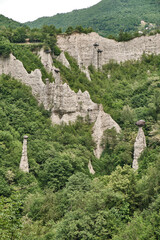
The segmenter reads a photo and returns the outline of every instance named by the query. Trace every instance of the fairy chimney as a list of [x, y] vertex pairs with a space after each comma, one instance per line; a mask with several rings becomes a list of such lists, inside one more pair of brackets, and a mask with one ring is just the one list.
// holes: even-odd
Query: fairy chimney
[[138, 132], [135, 143], [134, 144], [134, 157], [132, 165], [132, 168], [136, 170], [138, 169], [138, 160], [140, 157], [142, 153], [146, 147], [146, 140], [143, 129], [141, 128], [145, 125], [145, 121], [144, 120], [140, 120], [136, 122], [136, 126], [137, 125], [139, 129], [138, 128]]
[[24, 172], [29, 172], [29, 167], [27, 153], [27, 142], [28, 136], [25, 135], [23, 138], [23, 144], [22, 155], [19, 168], [21, 170]]

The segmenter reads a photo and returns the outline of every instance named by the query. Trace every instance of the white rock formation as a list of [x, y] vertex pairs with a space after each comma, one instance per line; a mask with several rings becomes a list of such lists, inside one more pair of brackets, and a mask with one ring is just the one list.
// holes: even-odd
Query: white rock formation
[[[75, 93], [67, 84], [63, 84], [61, 80], [59, 70], [54, 67], [51, 55], [46, 53], [42, 49], [39, 53], [42, 62], [48, 72], [52, 72], [55, 79], [55, 83], [50, 83], [47, 80], [45, 85], [42, 80], [41, 72], [37, 69], [29, 74], [27, 72], [20, 61], [18, 60], [11, 54], [9, 58], [0, 58], [0, 74], [9, 74], [23, 83], [31, 87], [33, 95], [35, 96], [39, 103], [44, 104], [45, 109], [52, 110], [51, 118], [53, 123], [57, 124], [73, 122], [77, 119], [78, 116], [89, 119], [90, 122], [94, 122], [93, 132], [92, 136], [96, 143], [95, 155], [99, 158], [103, 150], [101, 144], [103, 133], [106, 129], [110, 129], [114, 127], [118, 133], [121, 130], [117, 123], [113, 120], [109, 114], [106, 114], [100, 106], [92, 101], [87, 91]], [[101, 37], [97, 33], [81, 34], [76, 33], [69, 36], [65, 35], [59, 35], [57, 42], [62, 52], [58, 59], [67, 67], [70, 67], [68, 62], [63, 52], [66, 51], [77, 60], [79, 66], [86, 74], [89, 78], [88, 66], [92, 64], [97, 68], [101, 68], [103, 64], [105, 64], [112, 60], [119, 62], [123, 62], [127, 60], [136, 60], [140, 58], [144, 52], [147, 54], [160, 54], [160, 34], [152, 36], [143, 36], [132, 40], [128, 42], [119, 42]], [[142, 129], [140, 128], [136, 139], [133, 166], [136, 170], [138, 167], [138, 159], [146, 146], [145, 137]]]
[[116, 132], [119, 133], [121, 129], [120, 128], [118, 124], [112, 119], [110, 115], [104, 112], [103, 109], [102, 105], [99, 106], [99, 111], [97, 117], [97, 118], [93, 127], [93, 132], [92, 136], [96, 144], [96, 149], [95, 147], [94, 153], [97, 158], [101, 158], [100, 157], [103, 151], [102, 142], [103, 135], [104, 131], [108, 129], [115, 128]]
[[64, 52], [61, 52], [61, 53], [56, 59], [62, 63], [62, 64], [68, 68], [70, 68], [70, 65], [66, 57], [65, 56]]
[[119, 131], [119, 127], [109, 114], [106, 114], [103, 110], [99, 110], [99, 105], [93, 102], [90, 97], [89, 93], [86, 91], [82, 93], [80, 89], [77, 94], [65, 83], [64, 85], [61, 80], [59, 70], [52, 66], [52, 59], [50, 55], [41, 51], [41, 60], [44, 65], [48, 71], [53, 71], [55, 78], [55, 82], [51, 83], [47, 80], [45, 84], [43, 83], [40, 70], [35, 70], [29, 75], [23, 66], [24, 65], [11, 54], [9, 58], [4, 59], [0, 57], [0, 74], [9, 74], [13, 77], [19, 80], [23, 83], [31, 87], [33, 94], [41, 105], [41, 102], [47, 110], [51, 110], [51, 119], [54, 124], [68, 123], [76, 121], [78, 115], [84, 119], [88, 119], [90, 122], [95, 123], [93, 130], [93, 137], [98, 145], [95, 151], [96, 156], [99, 157], [103, 149], [100, 147], [100, 143], [103, 133], [103, 131], [109, 128], [115, 127], [117, 131]]
[[146, 147], [146, 140], [143, 129], [141, 128], [143, 127], [139, 127], [138, 133], [136, 139], [134, 146], [134, 157], [132, 165], [132, 169], [133, 167], [136, 171], [138, 168], [138, 160], [140, 157], [142, 153]]
[[29, 167], [27, 153], [27, 142], [28, 136], [24, 136], [23, 143], [22, 155], [19, 168], [21, 170], [24, 172], [29, 172]]
[[43, 98], [42, 93], [45, 86], [45, 85], [42, 80], [41, 70], [37, 69], [33, 71], [29, 74], [28, 73], [21, 62], [18, 60], [11, 54], [9, 58], [0, 58], [0, 75], [4, 73], [4, 74], [8, 74], [15, 78], [16, 79], [20, 80], [23, 83], [31, 87], [33, 95], [35, 96], [39, 103], [41, 103], [41, 98]]
[[83, 64], [84, 67], [87, 67], [92, 64], [97, 68], [101, 68], [103, 64], [107, 64], [110, 60], [114, 60], [118, 62], [123, 62], [129, 60], [136, 60], [141, 57], [143, 53], [150, 54], [160, 54], [160, 33], [153, 36], [143, 36], [134, 39], [127, 42], [117, 42], [114, 40], [109, 39], [99, 36], [97, 33], [93, 32], [88, 34], [83, 34], [75, 33], [68, 36], [64, 34], [59, 35], [57, 41], [58, 45], [61, 50], [66, 51], [73, 57], [75, 58], [80, 66]]
[[95, 173], [95, 172], [92, 165], [91, 161], [89, 161], [88, 166], [88, 167], [90, 174], [94, 175]]
[[[39, 57], [40, 57], [41, 61], [48, 73], [50, 73], [51, 72], [53, 76], [56, 79], [54, 80], [59, 82], [60, 80], [60, 75], [59, 73], [58, 75], [59, 71], [56, 67], [53, 66], [53, 62], [51, 54], [49, 53], [44, 52], [44, 51], [43, 47], [38, 53]], [[67, 59], [66, 60], [67, 62]]]

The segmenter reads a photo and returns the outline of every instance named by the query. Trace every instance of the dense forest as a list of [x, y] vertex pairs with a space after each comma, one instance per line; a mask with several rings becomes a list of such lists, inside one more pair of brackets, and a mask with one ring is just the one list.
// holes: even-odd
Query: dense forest
[[[100, 159], [96, 158], [93, 153], [95, 145], [92, 139], [92, 126], [87, 119], [83, 121], [79, 117], [74, 124], [52, 125], [50, 118], [50, 112], [45, 110], [43, 106], [39, 105], [31, 93], [31, 89], [10, 76], [0, 75], [0, 194], [0, 239], [5, 240], [103, 240], [111, 239], [116, 240], [150, 239], [155, 240], [160, 238], [160, 217], [159, 213], [160, 195], [160, 72], [160, 56], [152, 55], [148, 56], [144, 54], [139, 61], [129, 61], [120, 64], [113, 62], [103, 66], [102, 71], [96, 70], [93, 66], [89, 67], [92, 82], [80, 70], [75, 60], [65, 52], [66, 57], [70, 63], [71, 69], [66, 68], [54, 58], [54, 65], [60, 69], [61, 77], [74, 91], [88, 91], [93, 101], [97, 103], [102, 103], [105, 111], [110, 114], [121, 127], [121, 133], [117, 135], [113, 129], [106, 131], [103, 141], [104, 151]], [[31, 29], [27, 27], [1, 30], [0, 49], [0, 57], [6, 59], [11, 52], [21, 61], [28, 72], [37, 68], [41, 70], [44, 82], [46, 77], [50, 78], [50, 82], [54, 80], [53, 76], [46, 72], [36, 52], [43, 46], [46, 51], [50, 49], [56, 57], [60, 52], [56, 45], [56, 34], [61, 31], [51, 26], [45, 26], [40, 29]], [[139, 159], [139, 168], [137, 172], [132, 169], [133, 153], [133, 147], [138, 130], [135, 122], [140, 119], [144, 119], [146, 123], [144, 130], [148, 146]], [[19, 170], [19, 165], [22, 152], [22, 145], [23, 137], [28, 134], [28, 154], [30, 173], [25, 173]], [[90, 174], [88, 168], [88, 161], [91, 160], [95, 171], [95, 175]], [[30, 44], [25, 44], [26, 38], [30, 39]]]
[[94, 31], [99, 33], [100, 35], [105, 36], [113, 35], [116, 36], [120, 31], [129, 32], [134, 32], [139, 30], [140, 24], [142, 20], [146, 22], [146, 27], [148, 27], [148, 23], [152, 23], [158, 27], [160, 24], [160, 4], [159, 0], [125, 0], [101, 0], [99, 3], [89, 8], [80, 10], [75, 10], [71, 12], [62, 14], [58, 14], [52, 17], [43, 17], [36, 20], [32, 22], [28, 22], [25, 24], [32, 28], [37, 27], [42, 27], [45, 23], [45, 25], [49, 25], [54, 24], [57, 28], [61, 28], [64, 32], [69, 26], [76, 27], [77, 25], [81, 25], [85, 28], [88, 27], [92, 27]]

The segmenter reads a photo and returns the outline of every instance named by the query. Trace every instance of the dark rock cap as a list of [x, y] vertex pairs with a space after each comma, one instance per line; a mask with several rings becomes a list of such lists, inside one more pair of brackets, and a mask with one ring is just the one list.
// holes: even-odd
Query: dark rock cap
[[94, 43], [93, 46], [96, 47], [100, 45], [98, 43]]
[[97, 51], [98, 53], [102, 53], [104, 51], [99, 49]]
[[145, 121], [144, 120], [140, 120], [135, 123], [138, 127], [143, 127], [145, 125]]
[[58, 69], [54, 69], [55, 72], [58, 73], [61, 71]]

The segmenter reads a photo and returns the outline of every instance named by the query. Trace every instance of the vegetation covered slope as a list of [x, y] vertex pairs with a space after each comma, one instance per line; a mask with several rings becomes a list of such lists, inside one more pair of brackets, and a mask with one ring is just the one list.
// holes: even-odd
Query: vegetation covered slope
[[5, 15], [0, 14], [0, 27], [5, 27], [16, 28], [21, 26], [24, 25], [20, 23], [9, 18], [4, 16]]
[[[19, 239], [20, 232], [19, 225], [19, 219], [22, 215], [21, 205], [23, 198], [27, 196], [30, 193], [37, 193], [43, 189], [51, 188], [55, 191], [62, 189], [67, 180], [74, 172], [79, 171], [88, 174], [87, 164], [90, 159], [94, 158], [93, 153], [93, 143], [91, 137], [91, 126], [86, 123], [84, 123], [80, 120], [72, 126], [52, 126], [49, 117], [49, 112], [45, 111], [42, 106], [38, 107], [37, 102], [32, 96], [30, 89], [8, 76], [4, 75], [0, 77], [0, 164], [0, 207], [1, 211], [0, 220], [0, 239]], [[30, 174], [24, 174], [18, 170], [22, 151], [22, 141], [24, 133], [29, 136], [28, 145], [28, 154], [30, 169]]]
[[[112, 62], [104, 66], [102, 71], [96, 71], [93, 66], [89, 67], [92, 81], [90, 82], [79, 69], [75, 60], [66, 54], [67, 59], [70, 63], [71, 69], [66, 68], [59, 62], [54, 60], [55, 65], [60, 68], [63, 81], [68, 83], [74, 91], [83, 90], [88, 90], [93, 101], [103, 104], [104, 109], [119, 123], [122, 129], [118, 136], [113, 129], [106, 131], [102, 143], [105, 149], [100, 159], [96, 159], [93, 153], [94, 143], [91, 138], [92, 128], [88, 121], [84, 122], [79, 118], [75, 124], [70, 125], [52, 126], [50, 119], [50, 113], [40, 106], [31, 94], [31, 90], [10, 76], [0, 75], [0, 240], [46, 240], [50, 239], [59, 240], [105, 240], [110, 239], [119, 240], [126, 239], [130, 240], [141, 239], [150, 239], [155, 240], [160, 238], [160, 223], [159, 214], [160, 192], [160, 97], [160, 56], [149, 56], [143, 55], [140, 61], [130, 61], [119, 64]], [[136, 173], [131, 167], [133, 158], [133, 147], [138, 129], [134, 122], [140, 119], [147, 120], [144, 129], [147, 142], [147, 148], [139, 160], [139, 169]], [[37, 56], [33, 55], [31, 48], [13, 43], [14, 51], [29, 69], [36, 66], [41, 67]], [[24, 173], [19, 170], [19, 164], [21, 156], [23, 135], [28, 135], [28, 154], [30, 173]], [[91, 161], [96, 172], [94, 176], [89, 175], [88, 166], [89, 159]], [[30, 58], [31, 66], [28, 60]], [[22, 55], [26, 56], [26, 60]], [[31, 65], [35, 62], [35, 66]]]
[[140, 24], [141, 20], [158, 25], [160, 24], [160, 2], [157, 0], [140, 0], [142, 1], [136, 0], [102, 0], [101, 2], [89, 8], [80, 10], [76, 10], [69, 13], [62, 14], [58, 14], [52, 17], [43, 17], [36, 20], [32, 22], [27, 22], [26, 24], [31, 27], [40, 27], [46, 25], [54, 24], [57, 28], [61, 27], [64, 31], [70, 26], [74, 27], [78, 25], [82, 25], [84, 27], [91, 27], [97, 32], [101, 35], [106, 36], [112, 34], [116, 34], [120, 32], [120, 30], [128, 31], [135, 31]]
[[[80, 88], [83, 91], [88, 90], [93, 101], [102, 104], [104, 109], [107, 113], [110, 113], [114, 120], [120, 125], [123, 130], [123, 133], [119, 140], [125, 139], [125, 143], [120, 142], [120, 147], [116, 142], [114, 135], [114, 132], [108, 132], [108, 137], [104, 141], [110, 149], [104, 152], [99, 163], [99, 167], [101, 161], [103, 168], [109, 173], [114, 169], [114, 163], [122, 165], [127, 161], [130, 165], [132, 161], [133, 145], [135, 138], [135, 134], [137, 130], [135, 123], [138, 119], [145, 119], [146, 123], [145, 132], [149, 144], [156, 144], [157, 138], [155, 137], [151, 138], [151, 135], [157, 134], [160, 118], [160, 92], [159, 88], [160, 80], [160, 74], [159, 70], [160, 56], [149, 55], [151, 56], [143, 55], [141, 60], [137, 61], [129, 61], [119, 64], [112, 62], [103, 66], [103, 71], [96, 71], [93, 66], [89, 66], [92, 81], [89, 81], [79, 69], [75, 60], [66, 53], [66, 56], [71, 66], [71, 70], [63, 66], [61, 63], [54, 60], [56, 66], [60, 68], [63, 80], [69, 84], [73, 90], [77, 92]], [[120, 152], [120, 160], [118, 155]]]

